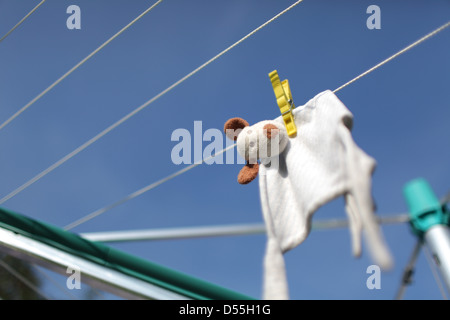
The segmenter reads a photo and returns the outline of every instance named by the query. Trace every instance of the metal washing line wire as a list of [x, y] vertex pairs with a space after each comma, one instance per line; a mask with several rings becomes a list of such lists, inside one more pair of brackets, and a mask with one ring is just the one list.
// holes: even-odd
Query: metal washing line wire
[[48, 0], [43, 0], [37, 5], [26, 15], [12, 28], [4, 35], [0, 38], [0, 42], [1, 42], [6, 39], [9, 35], [31, 16], [39, 7], [47, 1]]
[[[209, 160], [236, 146], [232, 145], [203, 160], [201, 163], [194, 164], [184, 168], [170, 175], [148, 185], [111, 204], [97, 210], [71, 223], [64, 228], [69, 230], [86, 222], [106, 212], [151, 190], [166, 182], [167, 182]], [[379, 63], [341, 86], [333, 91], [335, 93], [374, 71], [390, 61], [413, 48], [450, 26], [450, 21], [422, 37], [413, 43], [402, 49]], [[0, 199], [0, 204], [4, 202]]]
[[61, 82], [95, 55], [110, 43], [142, 18], [148, 13], [153, 10], [156, 6], [162, 2], [162, 0], [159, 0], [151, 6], [144, 11], [138, 16], [111, 37], [88, 55], [79, 62], [54, 82], [35, 97], [0, 125], [0, 130], [5, 127], [29, 108], [36, 102]]
[[[91, 241], [110, 242], [139, 241], [146, 240], [161, 240], [184, 239], [204, 237], [231, 236], [243, 235], [262, 234], [266, 234], [266, 228], [264, 224], [260, 223], [255, 223], [251, 224], [244, 224], [226, 225], [210, 226], [158, 229], [133, 230], [125, 231], [95, 232], [79, 234], [83, 237]], [[349, 226], [348, 219], [331, 219], [327, 220], [312, 221], [312, 230], [325, 230], [341, 228], [345, 228]], [[409, 221], [409, 214], [401, 214], [378, 216], [377, 219], [380, 224], [402, 224]]]
[[29, 180], [14, 190], [7, 195], [0, 199], [0, 204], [4, 203], [24, 190], [51, 172], [106, 135], [144, 109], [161, 97], [197, 73], [235, 47], [286, 13], [302, 2], [304, 0], [299, 0], [272, 18], [267, 21], [215, 56], [162, 91], [158, 94], [144, 103], [93, 137], [40, 173]]

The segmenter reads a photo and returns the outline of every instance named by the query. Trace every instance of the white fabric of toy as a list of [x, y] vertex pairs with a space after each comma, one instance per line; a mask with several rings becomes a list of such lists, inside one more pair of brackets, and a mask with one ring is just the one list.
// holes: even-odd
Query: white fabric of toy
[[[293, 110], [294, 117], [298, 132], [294, 138], [290, 138], [276, 160], [263, 163], [259, 169], [260, 178], [259, 183], [262, 209], [268, 237], [264, 265], [264, 280], [263, 295], [264, 299], [288, 299], [289, 295], [283, 253], [295, 247], [304, 241], [310, 232], [313, 213], [325, 203], [343, 195], [346, 202], [346, 210], [349, 220], [353, 254], [358, 257], [361, 253], [361, 234], [364, 229], [369, 250], [376, 264], [385, 269], [389, 269], [393, 262], [374, 214], [374, 205], [371, 193], [371, 177], [376, 165], [375, 160], [358, 147], [352, 138], [351, 131], [353, 116], [341, 101], [330, 91], [328, 90], [319, 94], [304, 105]], [[282, 117], [273, 120], [284, 126]]]

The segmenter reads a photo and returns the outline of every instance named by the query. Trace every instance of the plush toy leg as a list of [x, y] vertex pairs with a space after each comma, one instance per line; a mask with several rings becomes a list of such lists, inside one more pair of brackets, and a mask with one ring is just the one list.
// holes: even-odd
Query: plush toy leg
[[247, 184], [254, 180], [257, 177], [259, 169], [259, 164], [250, 164], [248, 161], [247, 163], [241, 170], [238, 175], [238, 182], [241, 184]]

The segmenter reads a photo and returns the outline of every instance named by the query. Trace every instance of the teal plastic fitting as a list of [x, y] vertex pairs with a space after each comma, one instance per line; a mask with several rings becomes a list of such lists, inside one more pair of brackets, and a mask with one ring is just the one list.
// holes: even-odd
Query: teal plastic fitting
[[450, 213], [439, 201], [429, 184], [425, 179], [420, 178], [411, 181], [405, 185], [403, 191], [409, 208], [410, 216], [410, 223], [415, 234], [422, 237], [428, 229], [435, 225], [449, 225], [450, 219]]

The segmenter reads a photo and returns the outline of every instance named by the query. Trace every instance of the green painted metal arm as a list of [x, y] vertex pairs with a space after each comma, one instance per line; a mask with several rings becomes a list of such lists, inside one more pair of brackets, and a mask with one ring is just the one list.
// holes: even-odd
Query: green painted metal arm
[[202, 300], [249, 300], [253, 298], [241, 294], [162, 266], [131, 255], [107, 246], [101, 243], [90, 241], [72, 233], [59, 228], [24, 216], [4, 209], [0, 209], [0, 226], [6, 229], [33, 239], [82, 258], [152, 284], [193, 299]]

